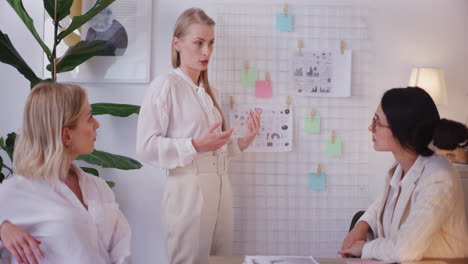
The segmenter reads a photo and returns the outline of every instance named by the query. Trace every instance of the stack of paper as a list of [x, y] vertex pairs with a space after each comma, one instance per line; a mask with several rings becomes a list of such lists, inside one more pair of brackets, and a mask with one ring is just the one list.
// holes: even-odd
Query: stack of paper
[[244, 264], [319, 264], [313, 257], [307, 256], [246, 256], [244, 260]]

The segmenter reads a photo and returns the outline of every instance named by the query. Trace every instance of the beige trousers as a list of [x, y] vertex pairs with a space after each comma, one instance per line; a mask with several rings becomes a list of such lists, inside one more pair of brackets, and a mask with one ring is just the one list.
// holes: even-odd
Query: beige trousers
[[165, 229], [165, 235], [166, 249], [170, 264], [208, 264], [208, 255], [232, 255], [233, 212], [231, 184], [227, 173], [209, 172], [196, 172], [192, 164], [186, 167], [169, 171], [162, 203], [163, 217], [163, 222]]

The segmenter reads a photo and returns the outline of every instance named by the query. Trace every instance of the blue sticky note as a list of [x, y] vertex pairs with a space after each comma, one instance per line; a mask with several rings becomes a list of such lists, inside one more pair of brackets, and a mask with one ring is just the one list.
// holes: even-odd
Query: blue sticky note
[[333, 144], [331, 143], [331, 139], [328, 139], [326, 142], [326, 152], [328, 156], [337, 157], [335, 156], [340, 156], [342, 153], [342, 144], [341, 140], [337, 139], [335, 139]]
[[326, 173], [322, 172], [321, 173], [318, 177], [317, 173], [309, 173], [309, 189], [314, 190], [322, 190], [326, 189]]
[[276, 30], [279, 31], [292, 31], [293, 21], [293, 17], [292, 15], [288, 13], [289, 14], [284, 15], [284, 13], [277, 13], [276, 16]]
[[310, 117], [309, 115], [304, 118], [304, 131], [307, 133], [320, 133], [320, 127], [321, 125], [320, 116], [316, 115], [315, 114], [314, 119], [312, 122], [311, 115]]

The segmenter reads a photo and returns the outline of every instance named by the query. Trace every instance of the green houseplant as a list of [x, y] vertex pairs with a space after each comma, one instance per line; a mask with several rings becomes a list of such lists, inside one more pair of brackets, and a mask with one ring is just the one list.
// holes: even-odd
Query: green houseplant
[[[52, 25], [54, 32], [54, 37], [53, 44], [51, 48], [47, 46], [36, 31], [33, 21], [25, 9], [22, 0], [6, 0], [24, 23], [40, 46], [47, 57], [49, 64], [47, 68], [51, 73], [51, 77], [46, 79], [42, 79], [37, 76], [17, 51], [7, 35], [0, 30], [0, 61], [12, 66], [30, 82], [30, 88], [41, 82], [57, 82], [57, 74], [73, 70], [79, 65], [99, 53], [104, 47], [106, 42], [102, 40], [98, 40], [90, 42], [80, 41], [69, 47], [67, 51], [60, 57], [56, 55], [57, 47], [66, 37], [79, 28], [116, 0], [97, 0], [93, 7], [85, 13], [81, 15], [74, 16], [70, 24], [65, 28], [62, 27], [61, 22], [64, 18], [70, 15], [70, 8], [72, 7], [74, 0], [43, 0], [44, 8], [53, 21]], [[91, 153], [77, 157], [77, 160], [82, 160], [90, 164], [96, 165], [105, 168], [115, 168], [125, 170], [141, 169], [142, 164], [131, 158], [113, 154], [103, 151], [95, 150]], [[95, 103], [91, 104], [94, 115], [109, 115], [121, 117], [126, 117], [132, 114], [138, 114], [140, 107], [135, 105], [104, 103]], [[16, 136], [16, 133], [9, 133], [6, 138], [0, 137], [0, 149], [4, 151], [11, 160], [13, 160], [13, 148]], [[7, 177], [13, 173], [12, 167], [7, 165], [0, 155], [0, 183]], [[98, 170], [88, 167], [81, 167], [87, 172], [99, 176]], [[111, 187], [115, 184], [112, 181], [108, 183]]]

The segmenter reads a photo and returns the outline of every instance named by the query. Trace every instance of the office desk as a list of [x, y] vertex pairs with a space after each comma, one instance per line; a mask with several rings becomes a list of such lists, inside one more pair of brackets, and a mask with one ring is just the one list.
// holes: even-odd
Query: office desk
[[[244, 257], [238, 256], [211, 256], [209, 259], [209, 264], [242, 264]], [[414, 262], [405, 262], [402, 264], [468, 264], [468, 258], [463, 259], [435, 259], [425, 260]], [[346, 261], [358, 263], [360, 262], [364, 262], [365, 260], [358, 259], [354, 258], [354, 259], [330, 258], [318, 258], [315, 260], [322, 264], [345, 264], [348, 262]]]

